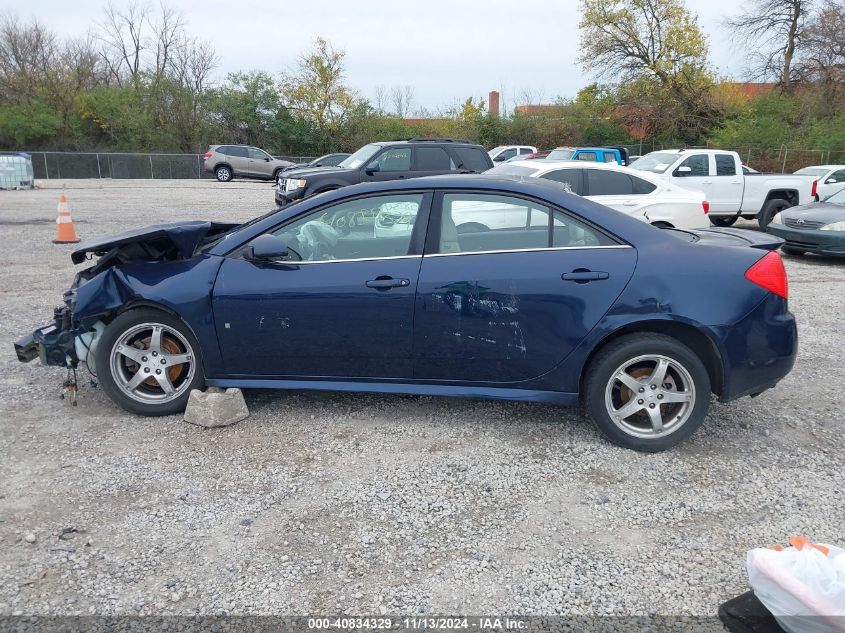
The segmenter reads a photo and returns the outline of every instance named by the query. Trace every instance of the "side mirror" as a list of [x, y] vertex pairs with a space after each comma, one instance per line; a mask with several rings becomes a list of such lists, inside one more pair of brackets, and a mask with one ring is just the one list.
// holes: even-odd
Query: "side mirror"
[[265, 162], [269, 162], [270, 160], [270, 158], [269, 157], [265, 157], [264, 160]]
[[322, 167], [323, 165], [323, 163], [319, 162], [314, 165], [317, 167]]
[[685, 176], [691, 174], [692, 170], [691, 167], [687, 166], [681, 166], [676, 169], [675, 174], [675, 175], [680, 176]]
[[373, 161], [366, 167], [365, 171], [368, 175], [372, 175], [376, 172], [380, 171], [380, 166], [378, 162], [374, 161]]
[[825, 182], [825, 184], [835, 184], [837, 183], [837, 179], [832, 177], [830, 178], [828, 178]]
[[501, 162], [506, 160], [505, 156], [503, 154], [499, 154], [492, 160], [495, 162]]
[[289, 256], [289, 250], [285, 241], [278, 237], [270, 234], [264, 234], [253, 239], [246, 248], [246, 258], [253, 261], [266, 261]]

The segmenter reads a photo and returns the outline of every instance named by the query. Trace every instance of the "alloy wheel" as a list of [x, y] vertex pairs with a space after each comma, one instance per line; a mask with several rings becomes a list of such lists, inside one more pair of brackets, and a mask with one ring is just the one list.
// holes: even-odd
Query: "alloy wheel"
[[688, 420], [694, 408], [696, 397], [695, 385], [689, 372], [681, 363], [667, 356], [653, 354], [637, 356], [625, 362], [613, 372], [605, 390], [605, 405], [612, 422], [624, 432], [635, 437], [649, 439], [666, 436], [676, 431]]

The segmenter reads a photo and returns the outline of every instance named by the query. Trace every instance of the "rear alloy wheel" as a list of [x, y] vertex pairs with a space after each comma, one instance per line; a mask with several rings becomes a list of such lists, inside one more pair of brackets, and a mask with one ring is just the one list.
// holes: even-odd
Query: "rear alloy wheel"
[[676, 445], [691, 435], [702, 423], [709, 408], [710, 394], [710, 381], [706, 368], [695, 353], [677, 340], [661, 334], [642, 333], [625, 336], [602, 350], [589, 367], [585, 384], [585, 404], [596, 426], [612, 441], [618, 445], [640, 451], [653, 452], [664, 450]]
[[736, 223], [739, 218], [735, 215], [733, 216], [708, 216], [711, 224], [718, 227], [729, 227]]
[[178, 318], [157, 310], [141, 309], [130, 311], [118, 316], [106, 328], [96, 349], [96, 363], [102, 388], [115, 402], [128, 411], [148, 416], [165, 415], [184, 411], [191, 389], [202, 388], [204, 380], [198, 343], [191, 332]]
[[761, 229], [766, 229], [769, 224], [776, 214], [788, 208], [792, 205], [787, 201], [782, 199], [772, 199], [765, 203], [757, 218], [758, 224]]
[[233, 176], [231, 169], [227, 166], [218, 166], [215, 171], [215, 175], [218, 181], [223, 182], [228, 182], [232, 180]]

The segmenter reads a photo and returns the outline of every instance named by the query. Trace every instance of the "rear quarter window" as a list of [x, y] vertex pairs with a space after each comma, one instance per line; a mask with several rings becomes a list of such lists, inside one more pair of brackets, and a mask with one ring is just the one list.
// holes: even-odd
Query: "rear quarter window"
[[468, 147], [456, 147], [452, 149], [458, 159], [457, 169], [465, 169], [475, 171], [483, 171], [490, 168], [489, 156], [482, 150], [478, 148]]

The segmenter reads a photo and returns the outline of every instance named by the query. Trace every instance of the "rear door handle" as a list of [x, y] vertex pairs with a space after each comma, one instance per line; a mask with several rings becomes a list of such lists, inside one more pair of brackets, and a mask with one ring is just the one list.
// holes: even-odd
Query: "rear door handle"
[[577, 283], [587, 283], [592, 281], [605, 280], [609, 278], [609, 273], [601, 271], [593, 271], [585, 269], [577, 269], [571, 272], [562, 274], [561, 279], [567, 281], [573, 281]]
[[704, 180], [700, 183], [703, 184], [713, 184], [713, 181], [711, 180]]
[[625, 206], [635, 206], [639, 203], [637, 201], [627, 200], [622, 203], [624, 207]]
[[407, 287], [410, 283], [409, 279], [396, 279], [389, 277], [380, 277], [373, 280], [369, 280], [365, 283], [367, 287], [382, 290], [399, 287]]

